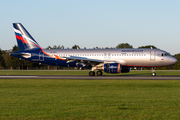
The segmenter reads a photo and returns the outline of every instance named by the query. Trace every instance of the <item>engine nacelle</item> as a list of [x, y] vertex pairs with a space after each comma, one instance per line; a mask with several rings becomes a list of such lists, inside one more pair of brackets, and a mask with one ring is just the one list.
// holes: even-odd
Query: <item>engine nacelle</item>
[[106, 63], [108, 64], [104, 64], [104, 72], [109, 73], [120, 73], [121, 71], [121, 64], [119, 63]]
[[126, 73], [130, 72], [130, 68], [128, 67], [122, 67], [120, 63], [106, 63], [108, 64], [104, 64], [104, 72], [109, 73]]

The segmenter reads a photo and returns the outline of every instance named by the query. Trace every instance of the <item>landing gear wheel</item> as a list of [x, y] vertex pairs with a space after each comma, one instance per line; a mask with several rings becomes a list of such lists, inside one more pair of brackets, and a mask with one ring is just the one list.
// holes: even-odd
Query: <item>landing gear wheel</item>
[[89, 74], [89, 76], [95, 76], [95, 72], [94, 71], [90, 71]]
[[154, 72], [153, 71], [152, 76], [156, 76], [156, 73]]
[[97, 71], [97, 76], [102, 76], [102, 71], [98, 70], [100, 71]]

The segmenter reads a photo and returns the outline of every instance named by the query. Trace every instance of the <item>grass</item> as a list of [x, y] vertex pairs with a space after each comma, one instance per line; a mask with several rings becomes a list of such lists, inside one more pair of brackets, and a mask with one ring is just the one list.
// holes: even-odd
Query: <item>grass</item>
[[0, 119], [65, 119], [132, 119], [142, 120], [146, 119], [148, 120], [155, 119], [159, 120], [162, 119], [180, 119], [180, 81], [176, 80], [165, 80], [167, 81], [159, 80], [63, 80], [45, 79], [47, 80], [39, 79], [0, 79]]
[[[89, 71], [57, 71], [59, 70], [55, 71], [37, 71], [39, 70], [35, 71], [28, 70], [12, 71], [8, 71], [4, 70], [6, 71], [0, 71], [0, 75], [89, 75]], [[129, 73], [125, 73], [113, 74], [108, 74], [104, 72], [103, 75], [121, 75], [123, 76], [126, 75], [124, 76], [129, 75], [127, 76], [136, 75], [151, 75], [151, 71], [130, 71]], [[172, 75], [174, 76], [178, 76], [180, 75], [180, 71], [156, 71], [156, 74], [159, 75], [163, 75], [168, 76]]]

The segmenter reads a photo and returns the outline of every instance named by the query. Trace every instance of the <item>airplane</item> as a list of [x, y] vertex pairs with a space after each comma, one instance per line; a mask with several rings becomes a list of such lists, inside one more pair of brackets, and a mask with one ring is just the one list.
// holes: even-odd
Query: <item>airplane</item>
[[[106, 72], [107, 73], [126, 73], [130, 72], [130, 68], [133, 67], [150, 67], [152, 68], [167, 66], [175, 64], [178, 60], [172, 56], [167, 52], [159, 49], [139, 49], [141, 48], [136, 49], [130, 48], [132, 49], [57, 49], [44, 49], [40, 47], [40, 46], [35, 40], [29, 33], [21, 23], [13, 23], [13, 26], [18, 45], [19, 51], [15, 51], [11, 53], [10, 54], [10, 55], [18, 58], [27, 60], [41, 64], [52, 65], [52, 66], [71, 67], [87, 67], [91, 68], [91, 71], [89, 72], [89, 76], [95, 76], [95, 70], [97, 75], [98, 76], [102, 76], [103, 72], [102, 71]], [[153, 68], [152, 74], [152, 76], [157, 76]]]

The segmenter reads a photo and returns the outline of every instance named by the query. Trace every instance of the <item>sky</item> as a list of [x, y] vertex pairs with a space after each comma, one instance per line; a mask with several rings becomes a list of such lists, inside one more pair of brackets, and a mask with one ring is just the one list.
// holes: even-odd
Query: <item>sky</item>
[[121, 43], [128, 43], [135, 48], [142, 46], [149, 45], [153, 45], [160, 49], [164, 50], [168, 52], [173, 55], [180, 53], [180, 0], [0, 0], [0, 48], [3, 50], [7, 50], [12, 49], [13, 45], [17, 45], [12, 25], [12, 23], [22, 23], [23, 25], [43, 49], [49, 46], [59, 45], [63, 45], [70, 48], [75, 44], [80, 46], [80, 48], [106, 47], [115, 47]]

